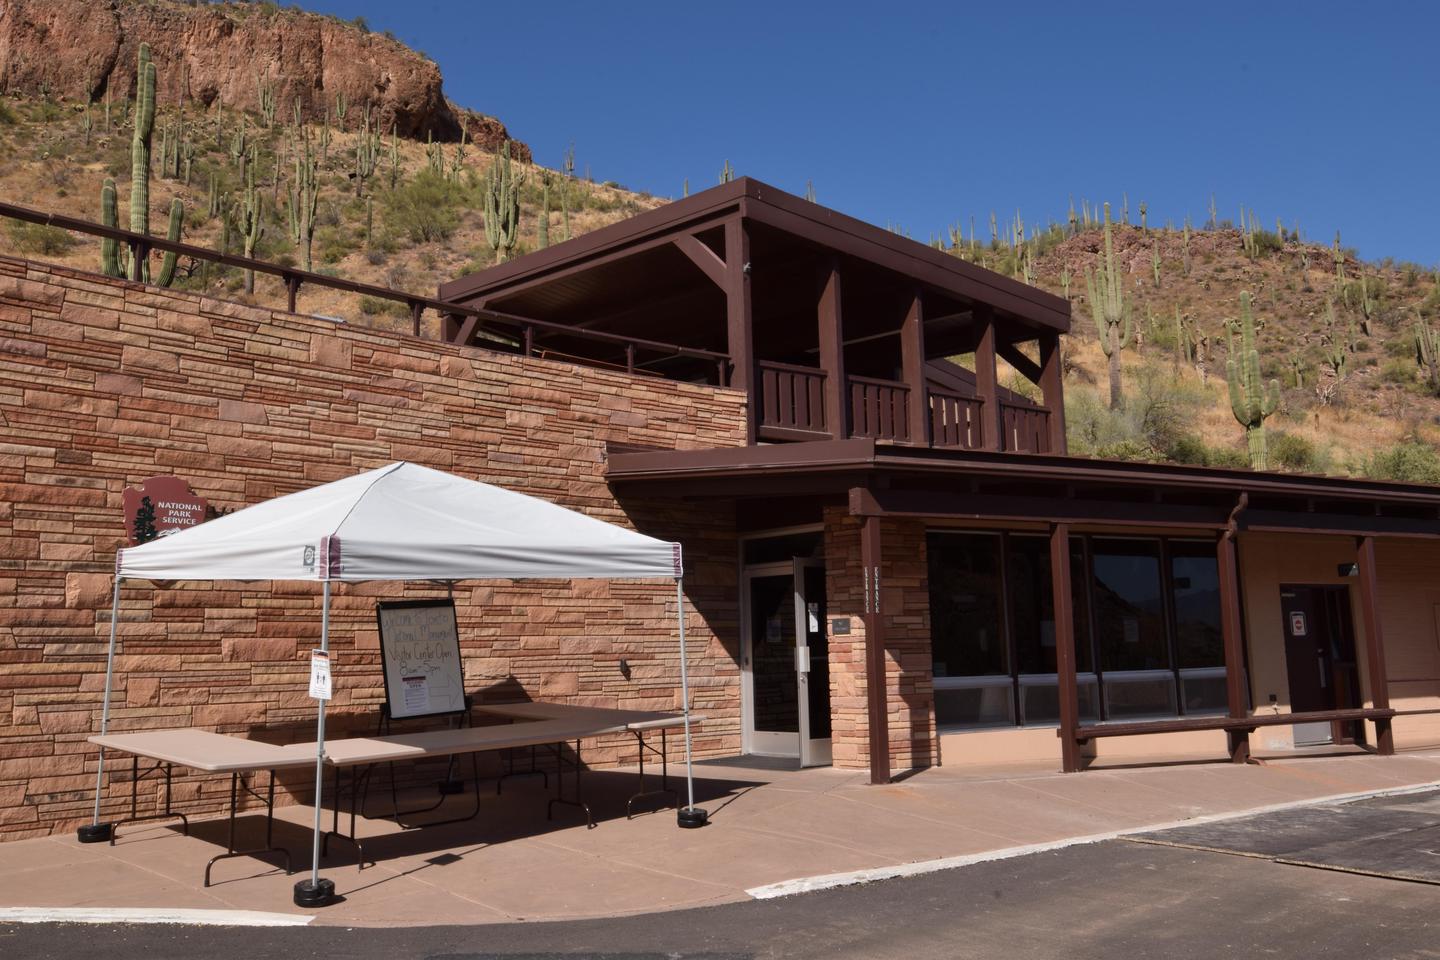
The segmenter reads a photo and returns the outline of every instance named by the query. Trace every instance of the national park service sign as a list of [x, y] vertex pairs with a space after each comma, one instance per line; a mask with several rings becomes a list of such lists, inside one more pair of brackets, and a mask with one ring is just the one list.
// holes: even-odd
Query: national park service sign
[[207, 501], [196, 494], [185, 480], [172, 476], [159, 476], [146, 479], [139, 487], [125, 488], [123, 496], [127, 546], [134, 546], [202, 523], [209, 517], [209, 506]]

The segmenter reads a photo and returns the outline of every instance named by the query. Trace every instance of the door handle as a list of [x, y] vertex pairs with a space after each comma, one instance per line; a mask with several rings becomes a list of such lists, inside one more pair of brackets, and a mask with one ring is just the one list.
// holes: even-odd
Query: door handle
[[810, 671], [810, 652], [808, 647], [798, 646], [795, 649], [795, 668], [798, 674], [804, 675]]

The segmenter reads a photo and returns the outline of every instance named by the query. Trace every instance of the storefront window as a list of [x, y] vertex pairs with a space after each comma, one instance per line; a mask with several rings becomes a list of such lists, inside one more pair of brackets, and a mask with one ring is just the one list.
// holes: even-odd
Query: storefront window
[[[1216, 557], [1210, 541], [1076, 536], [1070, 542], [1079, 712], [1082, 720], [1122, 720], [1223, 712], [1227, 705]], [[928, 538], [936, 722], [942, 727], [1051, 724], [1058, 720], [1058, 679], [1049, 538], [1043, 534], [934, 532]]]
[[1168, 669], [1172, 666], [1167, 638], [1158, 541], [1093, 539], [1093, 595], [1102, 671], [1135, 671]]
[[935, 678], [1007, 675], [1010, 670], [1001, 617], [1000, 541], [998, 536], [985, 534], [934, 534], [928, 538], [928, 551], [931, 606], [932, 657]]
[[[1013, 534], [1007, 538], [1007, 585], [1009, 592], [1011, 624], [1015, 642], [1017, 670], [1020, 675], [1057, 673], [1056, 640], [1049, 537]], [[1093, 659], [1088, 626], [1088, 613], [1086, 608], [1083, 543], [1077, 538], [1071, 538], [1072, 613], [1074, 617], [1077, 669], [1083, 673], [1093, 671]]]
[[1172, 541], [1169, 545], [1172, 575], [1172, 593], [1175, 613], [1177, 650], [1180, 668], [1202, 668], [1224, 666], [1217, 559], [1214, 545], [1206, 542]]

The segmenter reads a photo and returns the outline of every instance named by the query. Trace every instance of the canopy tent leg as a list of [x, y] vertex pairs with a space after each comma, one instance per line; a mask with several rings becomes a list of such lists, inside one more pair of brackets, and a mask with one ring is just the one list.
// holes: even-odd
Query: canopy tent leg
[[680, 656], [680, 667], [682, 690], [682, 711], [684, 723], [686, 774], [687, 790], [687, 805], [677, 812], [678, 825], [683, 828], [696, 828], [706, 825], [709, 813], [704, 809], [695, 807], [692, 756], [692, 738], [690, 696], [688, 686], [688, 661], [686, 644], [683, 578], [676, 577], [677, 613]]
[[[113, 671], [117, 639], [118, 611], [122, 578], [117, 574], [114, 579], [108, 650], [100, 732], [102, 736], [107, 732], [113, 679]], [[108, 842], [113, 834], [114, 823], [100, 823], [100, 812], [105, 760], [104, 746], [99, 751], [92, 822], [77, 829], [77, 839], [83, 843]]]
[[[325, 906], [334, 900], [335, 890], [333, 881], [319, 877], [322, 830], [322, 794], [324, 777], [326, 700], [319, 699], [317, 711], [317, 745], [312, 848], [312, 866], [310, 879], [297, 882], [294, 886], [293, 900], [296, 906], [311, 907]], [[325, 579], [322, 583], [322, 608], [321, 651], [328, 653], [331, 581]]]

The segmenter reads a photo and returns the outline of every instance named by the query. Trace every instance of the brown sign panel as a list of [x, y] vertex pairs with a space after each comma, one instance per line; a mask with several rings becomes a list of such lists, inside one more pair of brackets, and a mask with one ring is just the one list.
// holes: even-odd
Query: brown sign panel
[[208, 502], [195, 494], [186, 481], [173, 476], [160, 476], [147, 479], [137, 488], [126, 488], [123, 497], [127, 545], [134, 546], [198, 524], [207, 519]]

